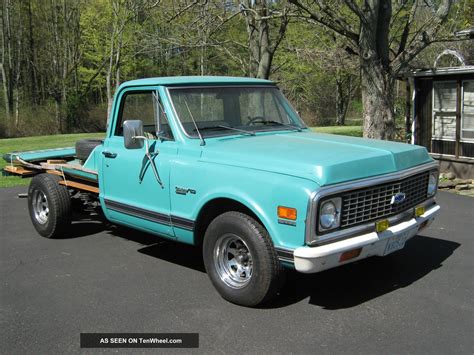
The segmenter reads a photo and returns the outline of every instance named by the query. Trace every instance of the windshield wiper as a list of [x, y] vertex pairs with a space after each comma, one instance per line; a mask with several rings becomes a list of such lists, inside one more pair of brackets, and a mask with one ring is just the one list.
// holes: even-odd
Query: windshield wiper
[[[248, 134], [254, 136], [255, 134], [255, 132], [253, 131], [245, 130], [232, 127], [228, 126], [220, 125], [215, 125], [213, 126], [199, 127], [199, 131], [210, 130], [215, 130], [226, 129], [236, 131], [242, 133]], [[197, 129], [192, 130], [195, 131], [197, 131]]]
[[300, 132], [302, 131], [302, 128], [291, 124], [288, 124], [280, 122], [273, 120], [259, 120], [259, 123], [261, 123], [265, 125], [270, 124], [275, 124], [283, 126], [289, 127], [296, 130]]

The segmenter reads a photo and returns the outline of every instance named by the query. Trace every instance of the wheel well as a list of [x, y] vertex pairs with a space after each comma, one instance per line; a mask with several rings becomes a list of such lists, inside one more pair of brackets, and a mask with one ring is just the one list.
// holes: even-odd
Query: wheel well
[[207, 202], [201, 209], [196, 220], [194, 232], [195, 242], [196, 245], [202, 245], [205, 233], [207, 228], [214, 218], [223, 213], [231, 211], [235, 211], [239, 212], [244, 213], [253, 218], [262, 225], [263, 228], [265, 228], [263, 224], [256, 214], [246, 206], [241, 203], [231, 199], [227, 198], [218, 198]]

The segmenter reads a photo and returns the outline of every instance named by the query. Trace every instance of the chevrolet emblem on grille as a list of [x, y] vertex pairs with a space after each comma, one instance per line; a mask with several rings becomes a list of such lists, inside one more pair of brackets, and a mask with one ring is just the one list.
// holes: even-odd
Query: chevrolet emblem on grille
[[401, 192], [392, 196], [390, 204], [398, 204], [403, 202], [406, 198], [406, 194], [402, 192]]

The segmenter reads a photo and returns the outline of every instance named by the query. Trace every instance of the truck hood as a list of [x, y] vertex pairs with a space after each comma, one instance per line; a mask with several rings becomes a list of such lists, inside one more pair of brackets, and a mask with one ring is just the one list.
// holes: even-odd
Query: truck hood
[[433, 161], [424, 147], [400, 143], [326, 134], [321, 134], [303, 131], [291, 133], [266, 133], [255, 136], [236, 136], [206, 140], [206, 145], [203, 150], [201, 158], [203, 162], [229, 165], [267, 171], [309, 179], [322, 186], [395, 172]]

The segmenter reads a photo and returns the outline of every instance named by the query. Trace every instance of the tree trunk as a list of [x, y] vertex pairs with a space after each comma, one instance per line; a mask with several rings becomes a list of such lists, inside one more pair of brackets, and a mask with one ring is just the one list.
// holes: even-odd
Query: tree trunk
[[363, 110], [364, 132], [364, 137], [369, 138], [388, 140], [392, 140], [395, 136], [395, 126], [393, 108], [393, 96], [394, 80], [391, 75], [379, 64], [372, 63], [372, 65], [363, 62], [361, 65], [361, 81]]
[[279, 31], [277, 37], [272, 39], [270, 36], [270, 22], [272, 19], [269, 9], [269, 3], [263, 0], [253, 0], [255, 1], [246, 0], [244, 3], [244, 8], [243, 12], [247, 27], [248, 40], [249, 46], [249, 75], [263, 79], [268, 79], [270, 75], [272, 63], [275, 52], [284, 36], [288, 22], [287, 18], [281, 18]]
[[[206, 62], [205, 60], [207, 53], [207, 47], [208, 37], [206, 31], [206, 29], [199, 26], [198, 29], [198, 36], [200, 43], [200, 56], [199, 60], [200, 62], [199, 67], [200, 65], [200, 76], [204, 76], [206, 72], [206, 68], [205, 66]], [[200, 7], [200, 12], [199, 16], [203, 18], [205, 18], [207, 13], [208, 13], [208, 4], [207, 0], [201, 8]]]
[[60, 43], [62, 47], [62, 53], [60, 53], [61, 58], [62, 70], [60, 75], [61, 81], [61, 102], [63, 107], [61, 112], [64, 116], [65, 123], [64, 128], [66, 132], [71, 132], [71, 118], [67, 108], [68, 104], [68, 92], [69, 80], [68, 82], [69, 64], [74, 65], [74, 59], [70, 54], [69, 49], [72, 39], [70, 36], [70, 24], [73, 17], [73, 9], [68, 7], [68, 1], [63, 0], [62, 7], [62, 37]]
[[115, 88], [118, 88], [120, 85], [120, 76], [121, 56], [121, 51], [123, 35], [123, 34], [122, 30], [119, 34], [119, 36], [117, 46], [116, 56], [115, 63]]
[[266, 49], [265, 49], [262, 54], [258, 67], [258, 69], [256, 77], [262, 79], [269, 79], [271, 67], [273, 59], [273, 53], [272, 53]]
[[5, 42], [7, 37], [5, 20], [7, 8], [6, 7], [8, 4], [4, 2], [2, 5], [2, 22], [1, 37], [2, 43], [1, 54], [1, 58], [0, 69], [2, 77], [3, 93], [4, 97], [6, 120], [5, 128], [7, 131], [10, 121], [10, 110], [9, 101], [8, 81], [7, 72], [4, 66], [9, 64], [5, 60], [5, 55], [6, 49]]
[[270, 71], [274, 53], [271, 48], [270, 44], [269, 31], [269, 27], [268, 20], [260, 20], [258, 24], [259, 28], [258, 33], [260, 41], [258, 71], [256, 77], [262, 79], [268, 79], [270, 75]]
[[32, 20], [33, 16], [32, 13], [31, 0], [29, 0], [27, 5], [28, 21], [28, 37], [29, 51], [28, 55], [29, 59], [28, 68], [28, 74], [30, 82], [30, 90], [31, 100], [33, 104], [38, 104], [37, 91], [37, 80], [35, 67], [33, 63], [35, 63], [35, 46], [33, 32], [33, 24]]
[[21, 44], [21, 32], [20, 30], [20, 35], [18, 41], [18, 53], [16, 70], [15, 81], [16, 90], [15, 91], [15, 120], [14, 124], [16, 129], [19, 127], [20, 121], [19, 115], [20, 97], [20, 76], [21, 70], [20, 66]]
[[20, 123], [19, 114], [19, 104], [20, 100], [19, 89], [17, 88], [15, 95], [15, 128], [18, 129]]
[[[114, 1], [112, 2], [114, 17], [110, 41], [109, 64], [107, 71], [106, 81], [107, 103], [107, 127], [109, 125], [113, 101], [114, 92], [120, 84], [120, 67], [122, 42], [123, 38], [123, 33], [126, 23], [129, 19], [127, 13], [121, 13], [121, 1]], [[115, 81], [115, 90], [112, 88]], [[112, 78], [114, 74], [115, 78]]]
[[18, 128], [20, 121], [19, 116], [20, 94], [20, 79], [21, 75], [22, 49], [22, 43], [23, 27], [21, 19], [21, 16], [19, 16], [17, 28], [17, 50], [15, 74], [15, 89], [16, 87], [15, 94], [15, 128]]
[[10, 12], [12, 4], [11, 4], [10, 0], [6, 0], [3, 2], [2, 25], [3, 25], [2, 32], [2, 76], [5, 92], [4, 96], [6, 101], [5, 103], [7, 120], [7, 127], [11, 125], [10, 118], [11, 120], [11, 114], [13, 110], [13, 57], [12, 33]]
[[389, 140], [393, 140], [395, 136], [395, 126], [393, 108], [393, 103], [394, 79], [390, 70], [389, 47], [388, 38], [389, 26], [392, 10], [390, 1], [384, 2], [377, 0], [366, 0], [363, 10], [365, 14], [366, 20], [361, 22], [361, 26], [359, 40], [359, 53], [361, 73], [361, 82], [363, 110], [364, 132], [364, 137], [369, 138]]
[[336, 124], [339, 125], [344, 125], [345, 123], [345, 114], [346, 110], [345, 107], [345, 101], [343, 89], [343, 82], [340, 80], [336, 80]]
[[258, 36], [255, 19], [248, 14], [246, 18], [247, 27], [247, 31], [249, 42], [249, 76], [256, 76], [258, 69], [258, 65], [260, 57], [260, 47], [258, 39]]
[[54, 100], [55, 104], [55, 115], [56, 121], [58, 125], [58, 132], [61, 133], [62, 133], [62, 122], [60, 108], [61, 105], [58, 99], [56, 99]]
[[113, 61], [114, 47], [114, 43], [115, 31], [111, 34], [110, 47], [109, 62], [109, 66], [107, 71], [106, 82], [107, 106], [107, 128], [109, 123], [112, 106], [113, 97], [112, 90], [112, 79]]
[[4, 94], [5, 110], [7, 125], [6, 124], [7, 128], [10, 121], [10, 115], [8, 95], [7, 79], [5, 70], [4, 65], [3, 63], [0, 63], [0, 67], [2, 78], [3, 90]]
[[5, 124], [6, 136], [8, 136], [8, 130], [10, 123], [10, 109], [9, 88], [9, 77], [7, 76], [9, 62], [6, 61], [5, 54], [8, 47], [4, 45], [8, 38], [8, 22], [7, 24], [8, 16], [8, 2], [6, 1], [2, 3], [2, 32], [1, 30], [2, 38], [2, 60], [0, 64], [0, 69], [2, 73], [3, 97], [5, 104], [5, 117], [6, 121]]

